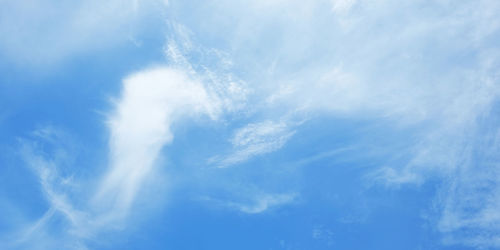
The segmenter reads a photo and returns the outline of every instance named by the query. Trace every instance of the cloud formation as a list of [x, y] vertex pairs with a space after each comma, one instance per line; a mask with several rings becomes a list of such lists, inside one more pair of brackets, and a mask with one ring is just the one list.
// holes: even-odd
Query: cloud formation
[[0, 11], [0, 33], [4, 34], [0, 42], [0, 54], [9, 62], [27, 66], [45, 66], [57, 63], [67, 58], [86, 52], [108, 49], [114, 45], [132, 42], [137, 43], [137, 35], [147, 28], [144, 23], [148, 16], [161, 15], [154, 10], [162, 9], [164, 2], [159, 0], [148, 0], [144, 1], [130, 0], [114, 0], [105, 2], [93, 0], [87, 0], [76, 3], [56, 3], [44, 0], [30, 0], [22, 2], [11, 0], [2, 1], [3, 7]]
[[[86, 187], [86, 191], [79, 190], [91, 199], [74, 199], [80, 195], [70, 185], [81, 183], [79, 179], [73, 180], [71, 176], [66, 176], [58, 170], [63, 167], [65, 157], [71, 157], [72, 153], [64, 149], [65, 138], [58, 131], [51, 128], [44, 128], [33, 133], [38, 140], [47, 141], [57, 148], [52, 152], [35, 151], [36, 142], [23, 144], [23, 157], [32, 168], [39, 178], [41, 187], [50, 205], [44, 216], [38, 220], [24, 233], [26, 240], [22, 244], [47, 231], [57, 216], [62, 215], [70, 234], [60, 233], [63, 241], [66, 237], [68, 243], [92, 239], [98, 232], [112, 229], [125, 223], [136, 196], [152, 173], [161, 149], [173, 140], [171, 125], [184, 119], [205, 116], [214, 120], [220, 114], [221, 108], [216, 96], [211, 96], [205, 89], [203, 84], [193, 76], [176, 67], [156, 67], [133, 74], [124, 79], [122, 94], [116, 103], [107, 123], [110, 131], [109, 148], [109, 165], [97, 188]], [[39, 247], [48, 247], [53, 243], [48, 243]], [[86, 244], [82, 243], [77, 248], [84, 248]]]
[[257, 214], [267, 212], [271, 209], [274, 209], [282, 206], [289, 205], [296, 201], [299, 196], [295, 193], [283, 193], [279, 194], [269, 193], [260, 193], [251, 194], [251, 197], [246, 197], [245, 199], [241, 199], [241, 197], [236, 197], [240, 200], [223, 199], [223, 200], [210, 197], [203, 197], [201, 200], [220, 207], [236, 210], [243, 213], [252, 214]]
[[[443, 182], [443, 188], [437, 198], [439, 219], [434, 222], [449, 243], [471, 245], [477, 247], [497, 247], [499, 229], [493, 225], [498, 224], [497, 214], [492, 211], [499, 210], [495, 191], [499, 184], [496, 144], [483, 138], [497, 138], [498, 131], [495, 120], [500, 88], [498, 71], [500, 57], [498, 44], [500, 25], [500, 3], [492, 0], [470, 1], [427, 1], [405, 2], [391, 0], [373, 1], [253, 1], [249, 5], [227, 1], [213, 1], [202, 6], [213, 10], [203, 14], [203, 24], [188, 19], [194, 34], [222, 37], [220, 46], [230, 48], [235, 68], [250, 72], [245, 78], [252, 86], [257, 111], [268, 116], [280, 117], [292, 113], [303, 119], [334, 117], [338, 119], [360, 119], [386, 124], [393, 130], [408, 130], [408, 135], [396, 139], [403, 146], [383, 164], [368, 175], [384, 185], [397, 186], [408, 184], [420, 184], [437, 177]], [[250, 147], [236, 150], [235, 159], [245, 159], [266, 143], [256, 143], [255, 150]], [[472, 199], [476, 205], [472, 210], [466, 204]], [[210, 13], [229, 13], [224, 18]], [[484, 187], [476, 183], [489, 183]]]
[[263, 121], [265, 122], [247, 124], [244, 128], [237, 129], [230, 141], [233, 146], [233, 152], [226, 156], [210, 158], [209, 162], [214, 164], [218, 167], [226, 167], [244, 162], [253, 157], [278, 150], [292, 137], [295, 132], [291, 129], [289, 125], [284, 122]]
[[193, 79], [185, 73], [179, 70], [168, 68], [158, 68], [145, 71], [132, 75], [124, 80], [124, 86], [122, 95], [116, 106], [116, 110], [108, 122], [111, 130], [110, 149], [110, 169], [104, 178], [96, 199], [96, 204], [102, 204], [105, 200], [107, 205], [111, 200], [112, 208], [111, 213], [116, 216], [127, 211], [144, 179], [151, 171], [160, 151], [165, 144], [171, 142], [173, 137], [170, 127], [172, 123], [186, 117], [204, 114], [214, 119], [220, 111], [206, 91], [201, 83]]
[[[500, 50], [496, 42], [500, 36], [500, 2], [492, 0], [466, 1], [425, 1], [405, 2], [393, 0], [370, 1], [362, 0], [319, 1], [206, 1], [202, 3], [187, 1], [171, 1], [167, 4], [180, 13], [169, 16], [167, 40], [164, 51], [171, 66], [150, 68], [133, 74], [125, 78], [122, 92], [107, 120], [110, 132], [109, 149], [109, 166], [88, 205], [77, 209], [67, 192], [71, 177], [59, 174], [58, 162], [28, 150], [25, 157], [34, 168], [51, 208], [29, 231], [36, 231], [56, 214], [62, 215], [79, 237], [88, 237], [87, 232], [109, 222], [125, 220], [138, 194], [158, 161], [162, 148], [173, 140], [172, 125], [187, 118], [202, 117], [225, 120], [224, 112], [239, 115], [247, 120], [246, 124], [236, 126], [229, 141], [232, 147], [231, 153], [213, 158], [212, 164], [222, 167], [243, 163], [253, 157], [273, 152], [283, 147], [301, 126], [292, 120], [310, 120], [328, 117], [336, 119], [361, 119], [386, 124], [389, 129], [409, 131], [407, 135], [397, 139], [403, 145], [396, 154], [402, 157], [387, 157], [383, 165], [367, 174], [371, 179], [390, 187], [412, 184], [421, 184], [432, 178], [439, 178], [443, 186], [436, 198], [438, 218], [433, 222], [443, 234], [445, 243], [487, 247], [500, 247], [500, 214], [498, 150], [498, 114]], [[92, 37], [108, 34], [111, 41], [137, 14], [138, 2], [113, 1], [97, 13], [92, 11], [102, 6], [102, 2], [86, 1], [77, 8], [67, 8], [67, 22], [57, 22], [54, 28], [42, 34], [32, 27], [36, 23], [54, 23], [54, 16], [65, 13], [48, 4], [49, 12], [42, 14], [8, 0], [9, 6], [20, 11], [23, 15], [2, 11], [0, 17], [0, 32], [11, 35], [1, 40], [0, 50], [4, 54], [12, 53], [24, 60], [46, 61], [61, 58], [93, 43]], [[254, 202], [238, 202], [228, 199], [220, 202], [245, 213], [260, 213], [271, 207], [290, 203], [296, 196], [262, 191], [245, 195]], [[303, 165], [321, 158], [342, 157], [343, 150], [321, 153], [299, 162]], [[115, 19], [113, 9], [125, 6]], [[48, 138], [49, 130], [37, 132], [39, 136]], [[183, 14], [196, 12], [198, 8], [205, 10], [196, 16]], [[43, 2], [31, 1], [37, 9]], [[18, 20], [30, 16], [23, 24]], [[272, 120], [268, 117], [286, 117]]]

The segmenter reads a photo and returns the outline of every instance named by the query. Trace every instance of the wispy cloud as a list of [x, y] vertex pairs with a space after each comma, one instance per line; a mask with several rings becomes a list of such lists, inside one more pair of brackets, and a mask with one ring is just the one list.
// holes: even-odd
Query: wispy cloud
[[260, 123], [251, 123], [242, 128], [238, 129], [234, 134], [230, 141], [232, 142], [234, 152], [226, 156], [217, 156], [210, 159], [209, 162], [215, 164], [219, 167], [226, 167], [244, 162], [253, 157], [278, 150], [292, 137], [295, 132], [291, 127], [284, 122], [265, 121]]
[[[200, 16], [172, 18], [168, 23], [169, 34], [164, 50], [171, 65], [146, 69], [125, 78], [122, 92], [109, 116], [109, 166], [88, 208], [75, 208], [66, 191], [72, 177], [59, 174], [58, 162], [29, 151], [25, 157], [34, 168], [51, 207], [37, 225], [42, 224], [56, 214], [62, 214], [74, 229], [91, 228], [85, 221], [108, 220], [122, 220], [133, 206], [135, 198], [157, 163], [162, 148], [173, 140], [172, 124], [190, 117], [206, 117], [224, 120], [224, 112], [242, 113], [247, 119], [257, 112], [264, 117], [293, 117], [285, 119], [256, 119], [236, 129], [231, 139], [232, 153], [212, 158], [214, 164], [223, 167], [243, 163], [253, 157], [277, 151], [285, 145], [300, 127], [288, 120], [329, 116], [338, 119], [363, 119], [375, 122], [384, 121], [393, 129], [413, 128], [416, 133], [400, 139], [407, 144], [396, 153], [405, 156], [406, 161], [387, 161], [368, 176], [388, 186], [424, 182], [431, 177], [439, 177], [444, 185], [436, 200], [439, 216], [436, 223], [448, 243], [460, 243], [483, 247], [499, 247], [500, 215], [495, 211], [500, 210], [498, 160], [498, 112], [500, 52], [497, 43], [500, 26], [500, 2], [492, 0], [466, 1], [403, 1], [327, 0], [321, 1], [247, 1], [243, 4], [235, 1], [209, 1], [195, 5], [210, 9]], [[4, 34], [12, 34], [13, 23], [30, 16], [20, 27], [28, 32], [11, 35], [1, 41], [1, 51], [40, 61], [62, 57], [102, 34], [118, 35], [139, 9], [137, 1], [124, 5], [119, 1], [113, 1], [97, 14], [93, 11], [102, 5], [99, 1], [88, 1], [71, 11], [67, 22], [61, 22], [48, 32], [33, 32], [33, 23], [54, 21], [50, 14], [42, 14], [9, 0], [8, 5], [24, 14], [2, 10], [0, 29]], [[296, 195], [253, 192], [251, 202], [236, 202], [229, 199], [219, 203], [246, 213], [259, 213], [294, 200]], [[342, 155], [342, 150], [318, 154], [299, 163], [303, 164], [335, 155]], [[51, 140], [50, 130], [36, 132], [39, 137]], [[177, 2], [177, 9], [191, 9], [194, 5]], [[116, 6], [126, 6], [118, 17], [114, 18]], [[38, 9], [42, 2], [32, 1]], [[52, 4], [48, 8], [59, 14]], [[243, 81], [232, 71], [241, 73]], [[53, 44], [54, 37], [63, 37]], [[183, 26], [182, 21], [193, 26]]]
[[295, 194], [263, 194], [265, 195], [257, 196], [253, 204], [249, 204], [229, 203], [228, 205], [236, 208], [243, 212], [248, 213], [260, 213], [265, 211], [271, 208], [281, 206], [290, 203], [294, 201], [297, 195]]
[[258, 193], [260, 194], [255, 194], [248, 198], [244, 201], [238, 201], [227, 199], [222, 200], [214, 198], [208, 197], [204, 197], [200, 200], [211, 203], [217, 206], [236, 210], [244, 213], [251, 214], [257, 214], [262, 213], [275, 208], [280, 207], [291, 204], [296, 201], [298, 197], [298, 193], [285, 193], [281, 194], [263, 193]]
[[[405, 145], [393, 153], [404, 156], [395, 160], [391, 157], [369, 175], [382, 183], [393, 186], [424, 182], [430, 178], [438, 178], [443, 181], [442, 194], [437, 198], [439, 219], [436, 225], [447, 237], [447, 242], [485, 247], [498, 245], [497, 215], [493, 212], [499, 208], [495, 192], [498, 188], [497, 153], [484, 154], [479, 152], [496, 152], [497, 146], [478, 138], [497, 138], [496, 127], [485, 130], [486, 124], [494, 124], [500, 91], [498, 69], [500, 59], [497, 42], [500, 25], [500, 3], [492, 0], [450, 2], [438, 1], [403, 2], [391, 0], [377, 1], [353, 1], [273, 1], [269, 3], [255, 2], [249, 10], [246, 6], [225, 1], [214, 3], [215, 9], [230, 9], [237, 20], [216, 18], [209, 14], [204, 15], [204, 23], [216, 23], [226, 29], [209, 31], [225, 39], [233, 50], [234, 65], [255, 73], [247, 75], [247, 82], [255, 82], [255, 99], [264, 103], [258, 111], [278, 117], [291, 110], [299, 110], [301, 116], [361, 119], [386, 123], [395, 130], [406, 129], [412, 133], [397, 140]], [[248, 143], [227, 158], [231, 164], [263, 152], [271, 152], [279, 143], [268, 143], [262, 138], [262, 142]], [[254, 15], [255, 7], [260, 10], [258, 21]], [[466, 205], [472, 200], [475, 205], [473, 209]], [[489, 185], [476, 184], [472, 179]], [[258, 135], [257, 129], [248, 129]]]
[[105, 2], [92, 0], [87, 0], [76, 3], [56, 3], [44, 0], [29, 0], [22, 3], [18, 1], [8, 0], [2, 2], [3, 7], [0, 11], [0, 33], [5, 34], [0, 41], [0, 53], [5, 60], [24, 65], [45, 66], [50, 65], [83, 52], [98, 51], [104, 48], [109, 48], [113, 45], [125, 43], [142, 31], [137, 28], [148, 28], [142, 23], [147, 15], [158, 15], [162, 13], [154, 13], [163, 7], [162, 1], [156, 0], [137, 1], [133, 0], [114, 0]]
[[[88, 224], [89, 214], [80, 207], [75, 207], [75, 205], [83, 200], [76, 195], [81, 191], [75, 184], [73, 180], [73, 175], [68, 169], [74, 162], [74, 158], [77, 147], [73, 139], [66, 133], [62, 130], [49, 126], [40, 128], [32, 132], [31, 139], [24, 139], [20, 140], [20, 154], [28, 167], [30, 167], [37, 176], [42, 193], [48, 203], [48, 208], [42, 217], [32, 222], [27, 222], [27, 227], [20, 229], [16, 229], [18, 234], [9, 236], [16, 240], [7, 241], [8, 248], [16, 249], [20, 248], [41, 249], [52, 248], [58, 245], [67, 247], [73, 249], [86, 249], [78, 241], [79, 238], [83, 238], [88, 236], [89, 231], [79, 229], [88, 229]], [[52, 227], [58, 220], [61, 220], [58, 228]], [[57, 242], [56, 237], [60, 239]]]
[[342, 13], [348, 11], [356, 2], [356, 0], [331, 0], [332, 6], [332, 10], [337, 13]]
[[[60, 172], [62, 166], [79, 163], [66, 162], [74, 156], [70, 149], [74, 146], [66, 137], [64, 132], [49, 126], [36, 130], [32, 133], [35, 139], [23, 141], [21, 151], [23, 157], [39, 178], [41, 188], [50, 206], [45, 214], [25, 229], [14, 246], [25, 246], [42, 237], [48, 238], [39, 247], [49, 247], [54, 244], [52, 236], [48, 236], [54, 222], [62, 218], [65, 230], [59, 232], [58, 237], [69, 244], [70, 249], [85, 249], [85, 240], [93, 240], [98, 233], [126, 226], [129, 212], [134, 206], [138, 193], [146, 187], [145, 182], [152, 178], [162, 148], [173, 140], [172, 124], [193, 118], [204, 117], [214, 120], [219, 119], [222, 113], [237, 111], [245, 100], [246, 92], [242, 82], [230, 74], [206, 67], [193, 67], [185, 55], [191, 51], [189, 32], [181, 26], [175, 25], [175, 33], [184, 33], [175, 40], [169, 40], [166, 47], [166, 52], [170, 65], [152, 67], [127, 76], [123, 81], [123, 86], [120, 96], [113, 101], [113, 110], [109, 113], [106, 123], [109, 128], [109, 164], [95, 187], [86, 186], [84, 190], [74, 190], [72, 186], [81, 184], [85, 181], [73, 177], [70, 171]], [[54, 150], [47, 152], [37, 149], [39, 141], [53, 145]], [[221, 60], [221, 52], [213, 51], [216, 60]], [[82, 194], [86, 198], [76, 198]], [[179, 48], [178, 41], [182, 42]]]
[[[74, 184], [78, 185], [80, 180], [74, 179], [70, 173], [61, 173], [61, 168], [68, 164], [67, 159], [73, 158], [70, 149], [73, 145], [64, 137], [64, 133], [49, 127], [33, 131], [36, 140], [23, 142], [21, 151], [23, 157], [39, 178], [41, 189], [49, 203], [50, 207], [46, 214], [32, 225], [24, 235], [25, 240], [32, 239], [35, 232], [47, 230], [55, 215], [62, 215], [70, 234], [65, 236], [74, 241], [91, 237], [101, 230], [108, 230], [127, 221], [127, 216], [139, 191], [144, 187], [144, 183], [152, 173], [162, 147], [174, 139], [170, 128], [173, 123], [184, 119], [204, 116], [213, 119], [218, 117], [222, 109], [218, 97], [210, 94], [196, 76], [175, 67], [157, 67], [132, 74], [124, 80], [122, 94], [117, 100], [107, 122], [110, 131], [109, 148], [109, 165], [97, 188], [86, 187], [87, 191], [83, 192], [90, 200], [75, 199], [78, 193], [72, 188]], [[45, 152], [37, 149], [38, 141], [44, 141], [53, 145], [53, 151]]]

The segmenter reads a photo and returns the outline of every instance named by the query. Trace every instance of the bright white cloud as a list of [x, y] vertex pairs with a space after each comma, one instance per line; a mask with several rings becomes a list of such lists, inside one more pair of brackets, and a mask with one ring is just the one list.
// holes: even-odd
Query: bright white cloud
[[127, 77], [124, 81], [123, 93], [116, 105], [116, 109], [108, 122], [111, 131], [110, 146], [110, 168], [103, 181], [95, 200], [95, 204], [104, 204], [109, 207], [109, 214], [120, 216], [128, 210], [144, 180], [151, 172], [160, 151], [165, 144], [171, 142], [173, 137], [170, 127], [173, 122], [190, 116], [203, 115], [215, 118], [220, 111], [213, 96], [209, 96], [201, 83], [181, 70], [169, 68], [157, 68], [143, 71]]

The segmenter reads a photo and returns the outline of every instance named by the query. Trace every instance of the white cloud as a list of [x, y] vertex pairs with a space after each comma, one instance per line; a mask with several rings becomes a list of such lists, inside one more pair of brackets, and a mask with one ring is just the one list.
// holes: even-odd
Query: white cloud
[[[243, 82], [226, 71], [231, 63], [223, 52], [218, 50], [205, 50], [192, 45], [189, 30], [181, 25], [172, 23], [174, 37], [169, 39], [165, 51], [169, 61], [169, 66], [159, 66], [146, 69], [130, 75], [123, 80], [123, 88], [121, 94], [114, 102], [114, 108], [108, 117], [107, 123], [110, 133], [109, 144], [108, 167], [102, 171], [104, 175], [97, 178], [99, 183], [96, 187], [78, 187], [86, 190], [73, 190], [73, 186], [81, 184], [89, 185], [95, 183], [76, 179], [71, 175], [66, 176], [58, 171], [66, 158], [71, 158], [72, 153], [62, 149], [72, 147], [71, 143], [64, 144], [65, 138], [61, 138], [61, 133], [50, 127], [39, 129], [33, 133], [37, 138], [56, 145], [65, 144], [53, 152], [38, 152], [28, 143], [23, 147], [24, 157], [40, 179], [41, 187], [51, 207], [42, 218], [32, 223], [24, 234], [24, 240], [22, 244], [26, 245], [41, 237], [46, 238], [44, 247], [54, 245], [52, 238], [48, 232], [57, 216], [63, 215], [64, 229], [58, 237], [67, 242], [82, 242], [76, 245], [67, 246], [72, 249], [85, 248], [85, 240], [94, 238], [101, 232], [127, 226], [129, 210], [137, 208], [133, 206], [138, 194], [153, 177], [161, 149], [173, 140], [171, 125], [189, 118], [205, 117], [218, 120], [223, 112], [236, 112], [244, 106], [247, 92]], [[185, 55], [203, 53], [205, 58], [210, 57], [212, 61], [220, 62], [224, 65], [224, 70], [197, 63], [194, 67]], [[83, 193], [85, 198], [79, 198]]]
[[444, 242], [450, 244], [463, 243], [479, 248], [500, 247], [499, 231], [500, 215], [499, 209], [500, 203], [500, 167], [498, 163], [500, 146], [500, 131], [497, 127], [500, 123], [498, 117], [477, 121], [466, 141], [459, 143], [457, 155], [452, 158], [455, 162], [454, 171], [448, 171], [446, 185], [435, 200], [443, 215], [438, 219], [438, 229], [445, 234]]
[[[199, 79], [179, 68], [171, 67], [156, 67], [133, 74], [124, 79], [122, 92], [116, 103], [107, 123], [110, 131], [109, 148], [109, 164], [97, 187], [74, 187], [84, 183], [92, 183], [73, 178], [68, 171], [61, 171], [62, 167], [72, 164], [73, 144], [64, 137], [64, 133], [49, 127], [36, 130], [33, 134], [37, 139], [33, 142], [24, 142], [21, 150], [23, 157], [39, 178], [41, 188], [50, 206], [46, 214], [22, 233], [24, 241], [15, 244], [25, 245], [51, 230], [51, 225], [58, 215], [63, 215], [65, 228], [60, 233], [61, 241], [77, 242], [94, 237], [100, 232], [126, 225], [129, 212], [133, 205], [137, 195], [145, 185], [145, 180], [150, 180], [162, 147], [173, 140], [171, 125], [184, 119], [205, 116], [215, 120], [223, 110], [218, 97], [210, 94]], [[37, 149], [39, 141], [50, 143], [54, 149], [49, 151], [45, 148]], [[84, 247], [84, 243], [69, 247], [68, 248], [79, 249]], [[47, 247], [52, 245], [50, 236], [42, 236], [47, 238]], [[82, 194], [91, 199], [81, 198]]]
[[216, 205], [219, 206], [237, 210], [244, 213], [253, 214], [257, 214], [265, 212], [271, 209], [291, 204], [291, 203], [295, 202], [298, 196], [296, 193], [288, 193], [278, 194], [264, 193], [254, 194], [254, 195], [246, 201], [234, 201], [226, 199], [225, 200], [221, 200], [208, 197], [203, 197], [202, 201], [203, 200]]
[[129, 41], [130, 38], [143, 31], [138, 28], [146, 29], [143, 23], [147, 16], [154, 15], [164, 5], [158, 0], [137, 1], [133, 0], [118, 0], [104, 1], [89, 0], [67, 3], [57, 3], [45, 0], [29, 0], [21, 2], [14, 0], [4, 0], [0, 12], [0, 52], [4, 60], [24, 65], [47, 66], [83, 52], [96, 51]]
[[[74, 157], [77, 150], [77, 145], [70, 135], [63, 131], [47, 125], [32, 132], [30, 140], [24, 139], [20, 140], [20, 154], [27, 165], [37, 176], [42, 193], [48, 203], [47, 211], [41, 217], [30, 223], [28, 218], [21, 218], [24, 228], [20, 229], [14, 227], [13, 234], [9, 236], [12, 240], [5, 241], [9, 249], [42, 249], [53, 248], [58, 245], [74, 249], [84, 249], [82, 245], [76, 243], [80, 237], [87, 237], [89, 232], [81, 229], [88, 229], [90, 217], [88, 211], [84, 211], [74, 205], [83, 201], [77, 194], [82, 191], [73, 180], [73, 174], [68, 170], [74, 162]], [[50, 227], [59, 220], [60, 225], [56, 228]]]
[[[430, 176], [439, 176], [446, 180], [441, 196], [437, 198], [442, 215], [438, 228], [448, 236], [448, 241], [483, 246], [498, 246], [498, 196], [499, 180], [496, 161], [498, 144], [483, 146], [479, 137], [497, 138], [496, 128], [486, 134], [483, 124], [490, 124], [495, 114], [490, 112], [498, 99], [499, 91], [498, 65], [499, 57], [498, 39], [500, 3], [493, 0], [467, 1], [367, 1], [340, 0], [330, 1], [254, 1], [250, 9], [240, 2], [228, 1], [211, 2], [201, 7], [212, 6], [203, 15], [187, 21], [197, 27], [188, 28], [177, 24], [171, 25], [173, 36], [166, 45], [165, 52], [175, 67], [146, 70], [126, 78], [123, 92], [110, 119], [110, 168], [95, 199], [96, 204], [101, 203], [107, 213], [120, 215], [127, 212], [146, 177], [152, 170], [161, 148], [173, 139], [170, 124], [186, 116], [206, 115], [214, 118], [224, 111], [242, 110], [249, 92], [253, 94], [251, 102], [264, 104], [246, 108], [278, 118], [293, 110], [307, 117], [328, 116], [390, 122], [395, 128], [418, 127], [418, 133], [401, 139], [416, 143], [396, 153], [409, 157], [407, 162], [387, 162], [385, 167], [376, 171], [375, 178], [389, 184], [422, 183]], [[214, 159], [216, 163], [225, 166], [241, 163], [255, 156], [276, 151], [289, 140], [297, 128], [285, 122], [270, 121], [249, 124], [236, 131], [232, 139], [234, 153]], [[102, 18], [92, 19], [90, 7], [78, 15], [84, 23], [65, 26], [40, 36], [48, 40], [74, 28], [82, 34], [100, 34], [107, 30], [95, 26]], [[249, 203], [228, 203], [233, 207], [248, 213], [264, 211], [268, 208], [294, 200], [288, 196], [264, 195]], [[60, 48], [58, 44], [43, 42], [40, 47], [23, 43], [17, 48], [18, 41], [38, 41], [27, 36], [12, 36], [2, 39], [2, 46], [13, 51], [34, 48], [28, 55], [42, 53], [35, 48], [49, 48], [42, 52], [48, 54]], [[204, 41], [193, 41], [191, 35], [201, 33], [217, 37], [221, 43], [231, 49], [231, 55], [203, 48]], [[55, 207], [64, 214], [74, 213], [63, 196], [47, 192]], [[246, 72], [245, 79], [254, 85], [251, 92], [240, 80], [227, 72], [229, 67]], [[61, 53], [68, 53], [78, 46], [63, 38]], [[43, 181], [52, 181], [53, 172], [40, 171]], [[26, 22], [50, 21], [50, 14]], [[205, 57], [216, 58], [213, 68], [203, 61]], [[460, 235], [465, 229], [475, 229], [477, 234]], [[0, 31], [7, 30], [11, 23], [1, 22]], [[476, 205], [472, 210], [467, 204], [471, 201]], [[114, 25], [119, 26], [124, 23], [119, 19]], [[488, 155], [476, 154], [492, 150]], [[96, 1], [91, 6], [101, 6]]]
[[295, 131], [289, 127], [291, 126], [283, 122], [264, 121], [266, 122], [254, 123], [249, 124], [244, 127], [237, 130], [231, 140], [234, 152], [226, 156], [212, 158], [209, 162], [214, 162], [219, 167], [227, 167], [232, 165], [241, 163], [255, 156], [275, 151], [279, 149], [292, 137]]
[[[71, 181], [67, 181], [72, 177], [62, 169], [72, 162], [71, 142], [69, 138], [64, 132], [51, 127], [44, 127], [34, 131], [33, 134], [38, 141], [44, 143], [41, 145], [23, 140], [21, 152], [24, 159], [37, 175], [41, 186], [45, 196], [50, 203], [51, 209], [61, 213], [73, 224], [79, 224], [82, 216], [81, 212], [73, 208], [69, 199], [67, 191], [73, 189]], [[51, 149], [50, 157], [44, 157], [49, 149]], [[43, 144], [47, 144], [44, 148]]]
[[[438, 200], [440, 217], [436, 223], [449, 242], [485, 247], [497, 247], [498, 223], [496, 210], [500, 210], [499, 203], [495, 193], [499, 186], [497, 152], [486, 155], [478, 153], [496, 149], [492, 144], [482, 143], [478, 138], [496, 138], [497, 130], [486, 132], [483, 124], [494, 123], [500, 88], [497, 69], [500, 63], [498, 41], [500, 26], [500, 2], [492, 0], [470, 1], [426, 1], [408, 2], [391, 0], [383, 1], [323, 1], [289, 2], [273, 1], [268, 4], [258, 2], [252, 5], [260, 10], [258, 19], [254, 11], [239, 3], [218, 2], [214, 8], [229, 9], [236, 18], [215, 18], [208, 13], [203, 19], [204, 23], [220, 22], [209, 27], [226, 27], [222, 30], [209, 30], [227, 41], [232, 50], [235, 66], [251, 72], [245, 80], [253, 83], [257, 102], [264, 100], [258, 112], [279, 117], [293, 109], [305, 117], [333, 116], [339, 119], [361, 119], [386, 124], [396, 130], [408, 130], [410, 134], [397, 140], [404, 145], [395, 153], [405, 159], [392, 161], [393, 157], [388, 155], [386, 163], [371, 176], [390, 186], [424, 182], [430, 178], [439, 177], [443, 182], [442, 194]], [[240, 162], [269, 145], [264, 142], [255, 144], [255, 149], [245, 146], [226, 158], [233, 162]], [[468, 179], [489, 185], [486, 190]], [[467, 205], [472, 199], [477, 206], [472, 210]]]
[[333, 0], [331, 1], [332, 5], [332, 10], [337, 13], [342, 13], [348, 11], [356, 2], [356, 0]]
[[312, 232], [312, 238], [316, 240], [324, 242], [326, 245], [331, 246], [334, 244], [335, 235], [332, 230], [328, 229], [321, 225], [317, 225], [319, 226], [315, 226]]
[[249, 93], [249, 89], [244, 81], [231, 72], [233, 64], [232, 59], [228, 53], [214, 48], [205, 48], [197, 44], [192, 38], [193, 32], [185, 26], [170, 20], [169, 25], [170, 31], [164, 48], [164, 52], [168, 61], [177, 68], [179, 68], [191, 75], [196, 75], [199, 80], [203, 82], [207, 92], [211, 95], [219, 97], [212, 101], [217, 101], [221, 109], [228, 112], [237, 112], [242, 110], [246, 105], [247, 97]]
[[255, 199], [254, 204], [244, 204], [232, 203], [228, 205], [233, 206], [243, 212], [252, 214], [255, 213], [260, 213], [265, 211], [271, 208], [281, 206], [290, 203], [294, 201], [297, 195], [295, 194], [265, 194], [260, 196]]
[[156, 68], [147, 70], [131, 75], [125, 79], [122, 95], [116, 105], [116, 109], [111, 116], [108, 123], [111, 131], [110, 146], [110, 167], [103, 180], [95, 200], [95, 204], [105, 204], [108, 208], [111, 215], [121, 216], [127, 212], [145, 178], [150, 174], [162, 147], [173, 140], [173, 136], [170, 127], [173, 122], [190, 116], [203, 115], [215, 118], [221, 110], [213, 96], [209, 96], [202, 83], [178, 69], [166, 68]]

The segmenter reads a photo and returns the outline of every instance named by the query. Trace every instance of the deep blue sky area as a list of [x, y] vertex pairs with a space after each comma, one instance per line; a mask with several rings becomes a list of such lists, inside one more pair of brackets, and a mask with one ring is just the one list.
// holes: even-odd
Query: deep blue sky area
[[143, 249], [290, 250], [318, 249], [445, 250], [500, 249], [500, 105], [500, 2], [494, 0], [454, 1], [422, 0], [407, 2], [392, 0], [236, 1], [120, 0], [102, 1], [86, 0], [64, 4], [43, 0], [5, 0], [0, 5], [0, 249], [52, 249], [85, 250]]

